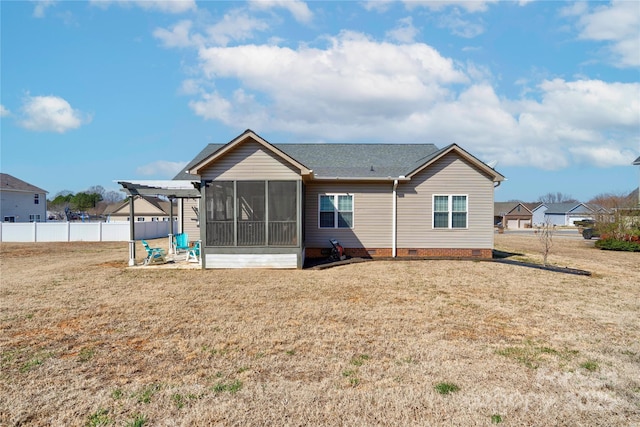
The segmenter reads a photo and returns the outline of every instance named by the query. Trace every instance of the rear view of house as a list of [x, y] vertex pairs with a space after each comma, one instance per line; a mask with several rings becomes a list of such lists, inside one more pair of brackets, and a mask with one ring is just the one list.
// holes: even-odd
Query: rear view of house
[[492, 256], [493, 234], [494, 188], [504, 179], [502, 175], [455, 144], [439, 149], [431, 144], [271, 144], [249, 129], [225, 145], [213, 144], [206, 146], [175, 179], [192, 181], [200, 190], [200, 201], [197, 209], [187, 203], [178, 208], [182, 224], [199, 224], [204, 268], [257, 267], [282, 268], [301, 268], [306, 258], [327, 257], [331, 239], [338, 239], [349, 256], [385, 257], [408, 256], [477, 257], [488, 258]]

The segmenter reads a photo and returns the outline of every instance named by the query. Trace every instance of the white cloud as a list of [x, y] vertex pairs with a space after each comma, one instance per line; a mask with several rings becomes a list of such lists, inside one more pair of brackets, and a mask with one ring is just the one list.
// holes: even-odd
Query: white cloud
[[184, 13], [190, 11], [195, 11], [197, 8], [195, 0], [90, 0], [90, 3], [97, 6], [105, 8], [113, 4], [124, 6], [129, 6], [134, 5], [146, 10], [152, 10], [165, 13], [176, 14]]
[[52, 6], [56, 3], [56, 0], [38, 0], [35, 5], [33, 13], [33, 16], [37, 18], [43, 18], [45, 15], [46, 9]]
[[91, 117], [77, 110], [73, 109], [69, 103], [64, 99], [56, 96], [27, 96], [21, 109], [22, 114], [22, 118], [18, 123], [23, 127], [29, 130], [38, 131], [46, 131], [62, 133], [72, 129], [75, 129], [91, 121]]
[[0, 117], [5, 117], [10, 115], [11, 113], [7, 108], [0, 104]]
[[570, 4], [560, 9], [560, 16], [570, 17], [573, 16], [579, 16], [584, 14], [588, 11], [589, 7], [586, 1], [577, 1]]
[[[244, 89], [242, 98], [236, 93], [232, 99], [226, 99], [222, 93], [211, 93], [190, 105], [198, 115], [232, 124], [237, 120], [245, 123], [248, 116], [264, 121], [267, 126], [272, 120], [295, 126], [294, 122], [309, 125], [321, 118], [340, 126], [357, 121], [366, 122], [384, 116], [403, 116], [421, 106], [447, 97], [450, 91], [442, 85], [467, 82], [467, 76], [455, 67], [452, 61], [441, 56], [432, 48], [423, 44], [399, 45], [375, 42], [360, 34], [344, 33], [330, 40], [330, 45], [326, 50], [304, 47], [294, 50], [285, 47], [252, 45], [224, 48], [218, 47], [199, 50], [203, 74], [208, 78], [236, 78]], [[266, 98], [268, 105], [242, 102], [238, 99], [247, 100], [251, 93], [261, 93], [260, 99]]]
[[389, 39], [397, 41], [403, 43], [410, 43], [414, 42], [415, 38], [419, 33], [419, 31], [413, 24], [412, 18], [410, 16], [399, 20], [397, 27], [391, 30], [387, 31], [386, 35]]
[[187, 162], [179, 162], [159, 160], [139, 167], [136, 170], [137, 173], [144, 176], [156, 176], [161, 177], [172, 178], [178, 173], [186, 166]]
[[464, 19], [458, 10], [454, 10], [453, 12], [441, 16], [438, 21], [440, 27], [447, 28], [455, 35], [466, 38], [472, 38], [484, 33], [484, 25], [480, 22], [475, 23], [467, 19]]
[[621, 147], [613, 142], [611, 142], [604, 146], [572, 147], [570, 150], [575, 159], [581, 163], [592, 164], [599, 167], [621, 166], [625, 166], [629, 164], [629, 159], [633, 159], [635, 156], [635, 151]]
[[[640, 84], [607, 82], [586, 78], [571, 80], [554, 79], [530, 81], [520, 97], [512, 100], [497, 95], [491, 70], [481, 64], [455, 62], [425, 43], [378, 41], [360, 33], [346, 31], [326, 38], [326, 46], [301, 45], [295, 48], [264, 44], [258, 45], [220, 46], [208, 36], [202, 36], [204, 45], [197, 47], [199, 73], [191, 74], [184, 82], [180, 91], [191, 98], [189, 105], [196, 115], [241, 130], [250, 128], [293, 135], [295, 140], [390, 142], [433, 142], [440, 146], [456, 142], [485, 160], [499, 160], [501, 165], [519, 165], [555, 169], [578, 163], [585, 163], [603, 166], [628, 163], [629, 153], [635, 152], [640, 142]], [[406, 20], [399, 24], [411, 27], [413, 22]]]
[[256, 31], [264, 31], [268, 29], [268, 25], [264, 22], [250, 16], [243, 11], [239, 10], [233, 10], [223, 16], [221, 20], [214, 24], [204, 28], [205, 35], [193, 31], [193, 23], [189, 20], [183, 20], [173, 25], [170, 29], [160, 28], [156, 28], [153, 32], [154, 37], [162, 41], [163, 45], [168, 48], [177, 47], [204, 47], [207, 43], [220, 46], [225, 46], [231, 42], [252, 39]]
[[427, 0], [422, 1], [420, 0], [404, 0], [405, 6], [409, 9], [420, 7], [426, 7], [432, 10], [439, 11], [448, 8], [458, 8], [470, 13], [483, 12], [487, 10], [490, 4], [499, 2], [496, 0], [487, 0], [483, 1], [477, 0]]
[[253, 38], [255, 32], [267, 30], [269, 26], [264, 22], [250, 16], [244, 12], [239, 10], [235, 10], [225, 14], [222, 20], [213, 25], [208, 27], [206, 31], [209, 41], [216, 45], [226, 46], [230, 41], [240, 41]]
[[542, 109], [550, 117], [560, 117], [565, 124], [578, 128], [595, 129], [606, 127], [619, 127], [637, 130], [640, 125], [640, 84], [634, 83], [609, 83], [598, 80], [581, 80], [569, 82], [559, 79], [543, 81], [539, 86], [543, 92]]
[[289, 11], [293, 16], [296, 21], [303, 23], [307, 23], [311, 22], [313, 18], [313, 14], [310, 10], [305, 2], [298, 0], [251, 0], [250, 3], [253, 8], [262, 9], [283, 8]]
[[397, 0], [365, 0], [360, 3], [364, 9], [368, 11], [386, 12], [390, 7]]
[[179, 94], [184, 95], [196, 95], [201, 93], [201, 84], [198, 80], [194, 79], [185, 79], [182, 83], [178, 91]]
[[199, 44], [197, 39], [191, 39], [190, 31], [193, 23], [189, 20], [184, 20], [177, 23], [169, 30], [162, 28], [156, 28], [153, 32], [154, 36], [162, 41], [164, 46], [169, 48], [176, 47], [184, 47], [195, 46]]
[[640, 66], [640, 6], [637, 1], [614, 1], [610, 5], [598, 6], [590, 12], [583, 7], [574, 13], [580, 16], [578, 23], [580, 31], [579, 37], [582, 39], [608, 42], [612, 57], [612, 62], [618, 67], [635, 67]]

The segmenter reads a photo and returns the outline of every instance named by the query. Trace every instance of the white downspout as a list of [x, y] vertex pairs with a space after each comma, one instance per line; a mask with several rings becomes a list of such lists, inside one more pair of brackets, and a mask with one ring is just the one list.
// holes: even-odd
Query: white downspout
[[392, 214], [392, 256], [394, 259], [397, 255], [397, 196], [396, 191], [397, 189], [398, 181], [396, 178], [393, 183], [393, 189], [392, 193], [393, 197]]

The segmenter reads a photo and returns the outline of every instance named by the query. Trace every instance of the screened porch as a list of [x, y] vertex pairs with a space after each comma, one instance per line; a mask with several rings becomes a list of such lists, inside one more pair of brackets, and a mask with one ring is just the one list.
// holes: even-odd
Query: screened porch
[[213, 247], [299, 247], [301, 198], [301, 183], [297, 181], [211, 181], [206, 184], [205, 189], [206, 241], [204, 246]]

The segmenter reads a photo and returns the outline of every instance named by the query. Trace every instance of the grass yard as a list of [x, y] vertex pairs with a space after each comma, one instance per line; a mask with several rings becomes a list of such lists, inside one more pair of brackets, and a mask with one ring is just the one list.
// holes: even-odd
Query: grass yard
[[[546, 425], [587, 426], [640, 425], [640, 254], [599, 251], [582, 239], [556, 238], [548, 261], [554, 264], [593, 271], [591, 278], [497, 263], [462, 261], [374, 261], [321, 270], [283, 271], [255, 270], [176, 270], [161, 268], [127, 268], [127, 243], [1, 244], [0, 249], [0, 426], [146, 426], [453, 425]], [[496, 235], [496, 247], [526, 261], [541, 261], [540, 244], [533, 235]]]

